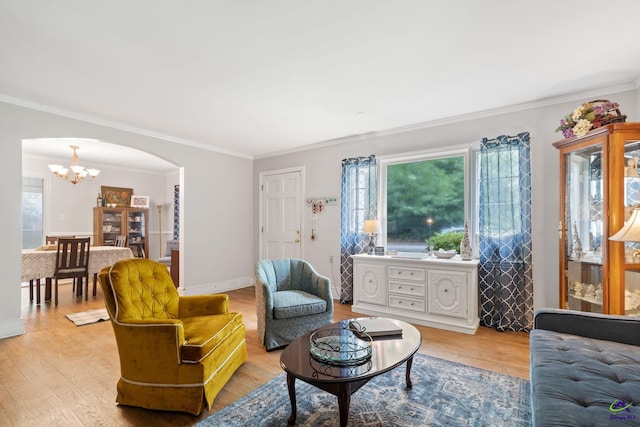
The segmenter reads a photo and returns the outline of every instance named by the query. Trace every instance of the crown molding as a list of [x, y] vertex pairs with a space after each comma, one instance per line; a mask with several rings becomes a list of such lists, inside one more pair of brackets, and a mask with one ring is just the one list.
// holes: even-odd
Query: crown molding
[[247, 154], [221, 148], [186, 139], [176, 137], [133, 126], [118, 122], [103, 119], [96, 117], [27, 100], [0, 93], [0, 101], [9, 104], [57, 115], [62, 117], [74, 119], [127, 132], [158, 139], [200, 149], [247, 159], [253, 159], [253, 157]]
[[604, 93], [613, 94], [638, 89], [640, 85], [640, 75], [633, 81], [612, 86], [591, 89], [537, 100], [533, 101], [496, 108], [430, 121], [378, 131], [374, 131], [361, 134], [347, 136], [315, 143], [292, 149], [255, 156], [255, 159], [266, 158], [288, 154], [336, 145], [368, 140], [370, 139], [426, 129], [436, 127], [485, 118], [560, 104], [566, 102], [577, 101], [600, 96]]
[[632, 81], [612, 86], [591, 89], [522, 103], [424, 122], [382, 130], [341, 137], [309, 144], [295, 148], [277, 151], [253, 156], [185, 139], [175, 137], [128, 125], [38, 103], [0, 93], [0, 101], [10, 104], [57, 115], [120, 130], [167, 141], [191, 147], [251, 160], [255, 160], [284, 155], [342, 144], [349, 143], [425, 129], [522, 111], [590, 98], [606, 93], [614, 94], [640, 88], [640, 75]]

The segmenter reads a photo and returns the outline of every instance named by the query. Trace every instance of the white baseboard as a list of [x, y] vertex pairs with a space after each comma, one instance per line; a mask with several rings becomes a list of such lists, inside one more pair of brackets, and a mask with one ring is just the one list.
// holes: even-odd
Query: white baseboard
[[212, 283], [208, 283], [196, 285], [191, 285], [186, 288], [179, 287], [180, 294], [185, 295], [193, 295], [212, 294], [230, 291], [254, 285], [254, 277], [243, 277], [241, 278], [231, 279]]
[[23, 319], [13, 319], [6, 321], [0, 322], [0, 339], [16, 336], [26, 333], [25, 332]]

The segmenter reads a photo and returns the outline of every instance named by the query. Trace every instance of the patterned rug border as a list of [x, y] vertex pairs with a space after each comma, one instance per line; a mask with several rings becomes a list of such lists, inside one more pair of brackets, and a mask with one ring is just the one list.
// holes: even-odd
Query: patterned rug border
[[[519, 378], [427, 355], [416, 353], [411, 373], [413, 389], [406, 389], [404, 380], [405, 370], [404, 365], [377, 377], [352, 395], [348, 426], [386, 427], [427, 426], [486, 426], [490, 425], [529, 426], [531, 422], [529, 381]], [[195, 427], [211, 427], [215, 426], [238, 427], [249, 425], [264, 427], [286, 426], [290, 411], [290, 403], [286, 383], [286, 375], [282, 373], [265, 384], [196, 424]], [[296, 426], [322, 425], [326, 427], [339, 425], [337, 397], [298, 380], [296, 386], [298, 412]]]
[[109, 316], [105, 307], [100, 309], [96, 309], [80, 312], [68, 314], [65, 317], [71, 321], [77, 326], [82, 326], [99, 322], [109, 320]]

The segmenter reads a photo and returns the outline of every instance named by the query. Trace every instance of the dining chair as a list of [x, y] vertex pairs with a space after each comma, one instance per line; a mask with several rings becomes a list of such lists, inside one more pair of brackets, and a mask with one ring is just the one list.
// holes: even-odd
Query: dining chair
[[126, 247], [126, 236], [122, 235], [117, 235], [115, 241], [115, 246], [118, 247]]
[[77, 284], [81, 292], [82, 282], [84, 278], [85, 288], [85, 299], [88, 299], [89, 270], [88, 269], [89, 263], [90, 237], [85, 238], [59, 238], [57, 246], [56, 263], [54, 276], [55, 286], [55, 305], [58, 305], [58, 280], [67, 278], [78, 279]]
[[[34, 291], [34, 283], [36, 290], [36, 303], [39, 304], [41, 303], [40, 291], [41, 283], [41, 278], [36, 279], [29, 279], [29, 289], [30, 301], [33, 301]], [[45, 245], [56, 245], [59, 237], [72, 238], [76, 236], [45, 236]], [[45, 278], [45, 288], [47, 291], [51, 289], [51, 277]], [[75, 279], [74, 281], [74, 291], [75, 289]], [[47, 298], [47, 295], [44, 296]]]

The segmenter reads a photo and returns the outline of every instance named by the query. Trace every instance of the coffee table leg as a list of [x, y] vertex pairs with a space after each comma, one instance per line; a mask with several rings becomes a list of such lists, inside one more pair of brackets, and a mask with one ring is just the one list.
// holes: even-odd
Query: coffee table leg
[[291, 405], [291, 415], [287, 420], [288, 425], [294, 425], [296, 418], [297, 414], [297, 410], [295, 390], [295, 382], [296, 378], [293, 375], [287, 374], [287, 383], [288, 389]]
[[348, 419], [349, 413], [350, 402], [351, 392], [350, 387], [343, 383], [339, 387], [337, 396], [338, 398], [339, 413], [340, 423], [340, 427], [346, 427]]
[[407, 388], [412, 388], [412, 383], [410, 378], [410, 374], [413, 360], [413, 356], [412, 356], [407, 360], [406, 365], [406, 384]]

